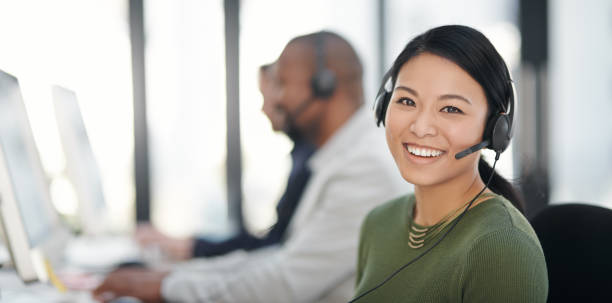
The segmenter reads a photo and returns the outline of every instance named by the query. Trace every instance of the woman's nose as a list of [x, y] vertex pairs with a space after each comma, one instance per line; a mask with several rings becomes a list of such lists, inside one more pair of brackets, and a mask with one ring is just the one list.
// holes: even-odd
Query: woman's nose
[[435, 119], [432, 114], [425, 112], [421, 112], [417, 114], [417, 115], [414, 121], [409, 126], [410, 131], [414, 133], [417, 137], [434, 136], [437, 134], [437, 129], [435, 125]]

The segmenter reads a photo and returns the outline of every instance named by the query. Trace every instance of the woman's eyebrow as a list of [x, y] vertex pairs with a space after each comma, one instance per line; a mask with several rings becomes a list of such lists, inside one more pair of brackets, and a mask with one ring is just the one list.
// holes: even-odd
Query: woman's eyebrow
[[396, 87], [395, 90], [403, 90], [408, 92], [417, 97], [418, 97], [418, 93], [413, 89], [406, 86], [402, 86], [400, 85]]
[[443, 100], [454, 99], [458, 99], [463, 101], [471, 105], [472, 103], [470, 100], [460, 95], [454, 94], [443, 94], [445, 95], [441, 95], [438, 99], [439, 101]]
[[[454, 94], [444, 94], [439, 97], [438, 100], [458, 99], [463, 101], [471, 105], [472, 103], [470, 100], [460, 95]], [[417, 97], [419, 96], [416, 90], [413, 89], [409, 87], [401, 85], [399, 85], [394, 89], [397, 90], [403, 90], [408, 92]]]

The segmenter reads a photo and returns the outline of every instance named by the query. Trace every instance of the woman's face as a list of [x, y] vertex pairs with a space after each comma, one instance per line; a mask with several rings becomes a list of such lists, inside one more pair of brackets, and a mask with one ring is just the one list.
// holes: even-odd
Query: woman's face
[[471, 76], [456, 64], [445, 58], [428, 53], [424, 53], [410, 59], [400, 69], [388, 107], [385, 120], [388, 146], [403, 177], [407, 181], [416, 185], [425, 186], [441, 184], [459, 176], [477, 173], [477, 164], [480, 153], [473, 153], [459, 160], [455, 159], [455, 154], [480, 142], [484, 131], [488, 107], [483, 89]]

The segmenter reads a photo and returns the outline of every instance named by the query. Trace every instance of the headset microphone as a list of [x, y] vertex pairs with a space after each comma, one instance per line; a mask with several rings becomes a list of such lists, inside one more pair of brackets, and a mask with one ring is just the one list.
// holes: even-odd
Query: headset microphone
[[487, 140], [485, 140], [471, 147], [460, 152], [455, 155], [455, 159], [459, 160], [460, 159], [468, 155], [478, 151], [488, 146], [490, 142]]

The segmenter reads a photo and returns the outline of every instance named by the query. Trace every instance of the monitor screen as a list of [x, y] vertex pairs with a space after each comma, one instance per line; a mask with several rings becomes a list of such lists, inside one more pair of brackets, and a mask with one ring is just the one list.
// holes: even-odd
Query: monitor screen
[[33, 140], [17, 79], [12, 76], [0, 71], [0, 144], [12, 189], [16, 201], [24, 224], [30, 247], [35, 247], [44, 240], [51, 228], [52, 221], [48, 214], [49, 201], [45, 200], [49, 198], [45, 193], [46, 189], [41, 175], [41, 168], [37, 166], [38, 155], [33, 145]]
[[[62, 144], [65, 153], [68, 160], [66, 164], [69, 176], [76, 188], [80, 201], [81, 215], [99, 217], [105, 211], [106, 207], [100, 173], [89, 139], [78, 102], [76, 94], [72, 91], [59, 86], [53, 86], [53, 100], [56, 118]], [[96, 218], [81, 218], [87, 221], [92, 221]]]

